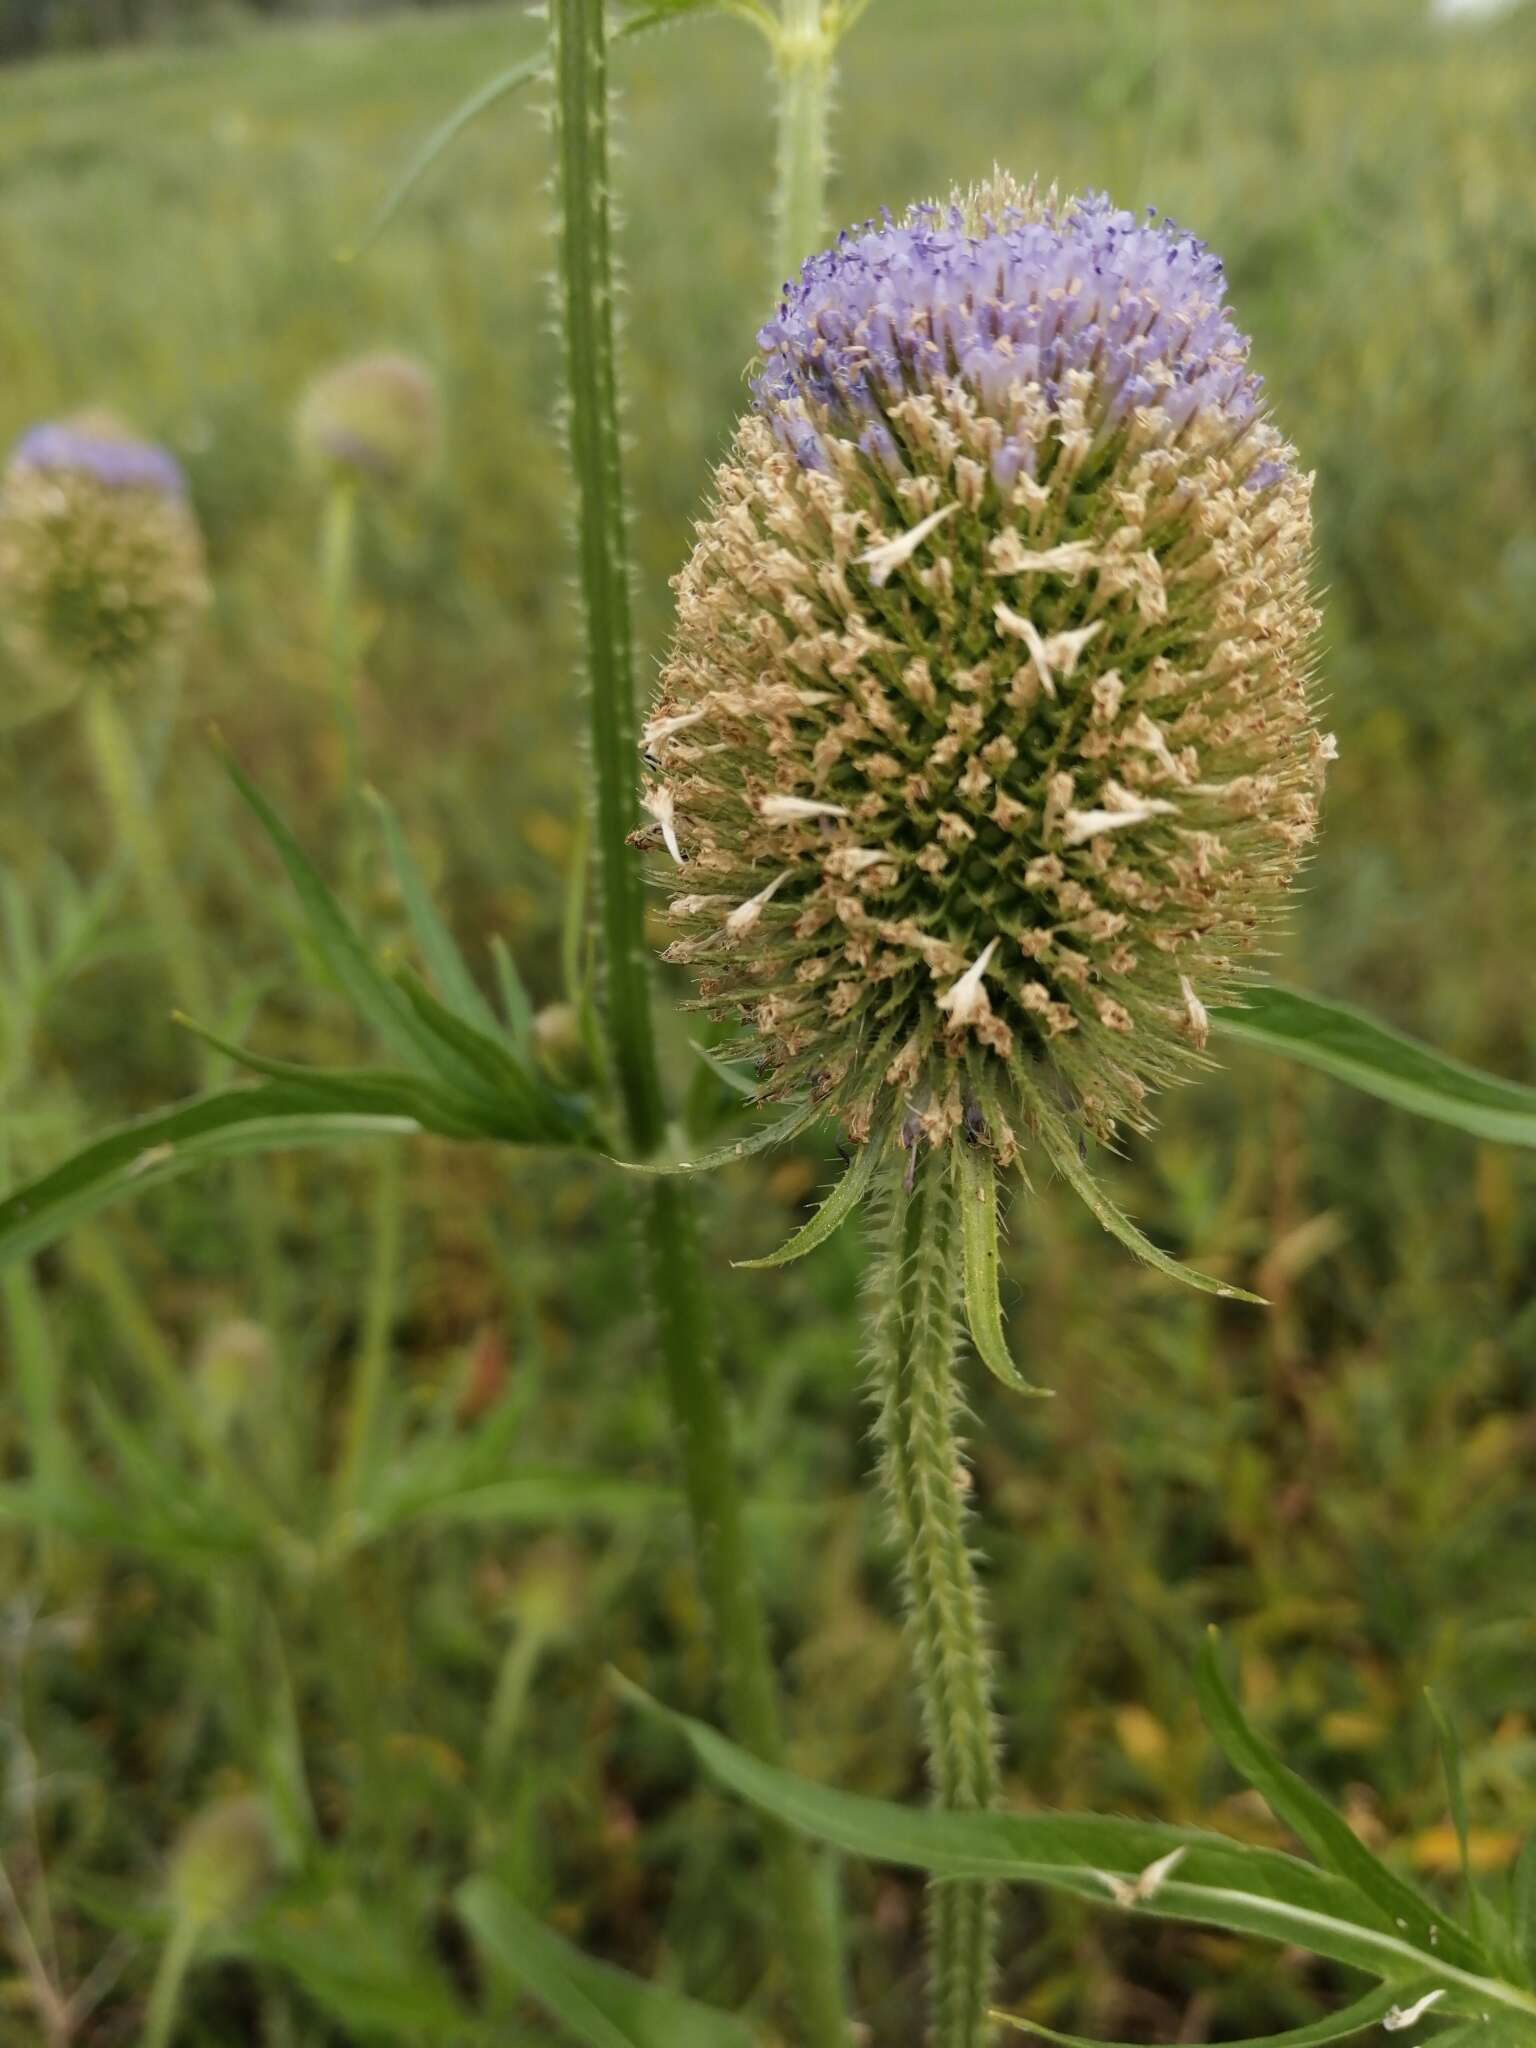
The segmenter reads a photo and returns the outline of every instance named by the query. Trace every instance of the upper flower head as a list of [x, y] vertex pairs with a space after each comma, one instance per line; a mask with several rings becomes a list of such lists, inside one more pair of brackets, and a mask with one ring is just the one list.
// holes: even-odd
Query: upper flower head
[[329, 473], [392, 485], [419, 481], [436, 456], [441, 430], [437, 385], [431, 371], [414, 359], [394, 353], [377, 353], [355, 358], [321, 375], [309, 387], [301, 400], [295, 429], [302, 454], [318, 468]]
[[180, 637], [207, 596], [201, 540], [181, 469], [165, 449], [137, 439], [108, 414], [91, 413], [34, 426], [15, 444], [0, 483], [0, 597], [9, 627], [24, 647], [78, 674], [130, 675]]
[[704, 998], [751, 1020], [776, 1092], [811, 1087], [861, 1139], [877, 1124], [938, 1143], [963, 1130], [1009, 1157], [1019, 1129], [1066, 1112], [1102, 1136], [1120, 1119], [1144, 1124], [1148, 1087], [1172, 1079], [1205, 1042], [1207, 1005], [1232, 992], [1245, 954], [1275, 915], [1313, 831], [1325, 749], [1309, 705], [1309, 481], [1264, 412], [1215, 257], [1170, 224], [1117, 212], [1101, 197], [1060, 202], [999, 178], [985, 189], [852, 231], [807, 264], [763, 334], [753, 399], [678, 587], [678, 628], [646, 739], [655, 778], [648, 803], [681, 863], [673, 956], [696, 964]]

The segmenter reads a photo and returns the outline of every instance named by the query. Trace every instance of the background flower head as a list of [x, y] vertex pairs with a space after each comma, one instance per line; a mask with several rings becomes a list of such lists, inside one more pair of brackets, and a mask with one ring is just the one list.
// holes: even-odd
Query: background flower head
[[308, 388], [301, 401], [296, 422], [297, 439], [304, 459], [324, 474], [392, 486], [419, 482], [435, 461], [441, 438], [440, 406], [436, 381], [428, 367], [403, 354], [380, 352], [354, 358], [322, 374]]
[[0, 599], [10, 635], [22, 656], [35, 655], [79, 676], [130, 677], [182, 638], [208, 597], [202, 542], [180, 467], [164, 449], [138, 439], [110, 414], [92, 412], [32, 427], [15, 445], [0, 483]]
[[893, 1110], [933, 1142], [985, 1127], [1005, 1154], [1043, 1095], [1097, 1134], [1145, 1121], [1148, 1090], [1185, 1070], [1205, 1042], [1208, 1005], [1232, 994], [1312, 838], [1326, 746], [1310, 706], [1309, 481], [1265, 413], [1216, 260], [1193, 236], [1095, 197], [1062, 201], [999, 177], [985, 188], [850, 231], [808, 263], [763, 332], [753, 398], [678, 586], [678, 631], [646, 738], [654, 775], [647, 802], [679, 872], [671, 956], [695, 966], [704, 999], [751, 1022], [776, 1092], [819, 1091], [860, 1138]]

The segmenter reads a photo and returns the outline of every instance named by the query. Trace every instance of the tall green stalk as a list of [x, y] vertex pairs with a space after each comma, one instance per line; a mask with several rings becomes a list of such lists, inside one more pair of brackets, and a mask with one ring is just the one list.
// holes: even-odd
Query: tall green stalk
[[[884, 1484], [902, 1554], [911, 1646], [922, 1700], [932, 1786], [937, 1803], [949, 1809], [985, 1809], [996, 1803], [999, 1783], [991, 1693], [992, 1662], [983, 1599], [969, 1543], [964, 1455], [955, 1425], [962, 1402], [955, 1375], [961, 1259], [958, 1202], [945, 1160], [931, 1153], [915, 1162], [909, 1191], [898, 1180], [888, 1191], [882, 1245], [868, 1279], [875, 1330], [875, 1382]], [[982, 2048], [990, 2036], [996, 1913], [994, 1888], [983, 1884], [935, 1882], [928, 1894], [933, 2048]]]
[[780, 21], [773, 45], [778, 104], [775, 230], [775, 287], [791, 277], [825, 239], [827, 190], [830, 172], [830, 117], [835, 75], [836, 22], [830, 19], [827, 0], [782, 0]]
[[[608, 96], [604, 0], [553, 0], [551, 13], [560, 230], [559, 271], [588, 674], [597, 863], [606, 972], [605, 1023], [629, 1144], [643, 1157], [664, 1139], [666, 1115], [651, 1012], [642, 876], [627, 842], [638, 821], [633, 641], [615, 346], [614, 283], [607, 130]], [[769, 1762], [783, 1756], [783, 1742], [765, 1618], [752, 1566], [726, 1393], [718, 1366], [701, 1258], [694, 1191], [679, 1182], [659, 1178], [641, 1194], [644, 1247], [701, 1577], [718, 1640], [724, 1709], [737, 1739]], [[782, 1944], [807, 2048], [846, 2048], [847, 2033], [836, 1939], [810, 1851], [784, 1828], [770, 1824], [764, 1836]]]

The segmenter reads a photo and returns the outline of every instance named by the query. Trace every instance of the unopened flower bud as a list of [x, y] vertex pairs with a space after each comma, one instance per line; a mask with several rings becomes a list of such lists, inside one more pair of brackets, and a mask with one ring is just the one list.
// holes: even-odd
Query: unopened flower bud
[[255, 1908], [277, 1875], [278, 1853], [271, 1817], [265, 1802], [256, 1795], [241, 1795], [220, 1800], [196, 1814], [183, 1831], [172, 1856], [169, 1878], [169, 1900], [176, 1915], [202, 1927], [238, 1919]]
[[1120, 1122], [1146, 1127], [1148, 1092], [1186, 1072], [1204, 1044], [1209, 1010], [1241, 986], [1244, 957], [1270, 932], [1313, 833], [1324, 757], [1311, 706], [1310, 481], [1265, 413], [1215, 258], [1192, 236], [1094, 197], [1060, 201], [999, 176], [986, 188], [851, 231], [807, 264], [764, 330], [753, 398], [677, 586], [677, 633], [648, 726], [649, 808], [666, 826], [673, 958], [695, 962], [711, 1007], [754, 1024], [775, 1095], [817, 1094], [860, 1142], [875, 1128], [990, 1144], [1005, 1159], [1038, 1110], [1104, 1137]]
[[574, 1088], [585, 1086], [594, 1078], [591, 1050], [577, 1007], [567, 1002], [557, 1002], [542, 1007], [534, 1017], [534, 1043], [540, 1063], [556, 1085]]
[[299, 448], [306, 461], [323, 475], [394, 486], [419, 483], [432, 467], [442, 435], [437, 384], [430, 370], [416, 360], [396, 353], [376, 353], [353, 359], [319, 376], [301, 399], [296, 425]]
[[201, 539], [180, 468], [167, 451], [136, 439], [108, 415], [89, 414], [32, 428], [15, 445], [0, 484], [0, 602], [19, 655], [46, 660], [73, 674], [130, 678], [182, 637], [208, 596]]

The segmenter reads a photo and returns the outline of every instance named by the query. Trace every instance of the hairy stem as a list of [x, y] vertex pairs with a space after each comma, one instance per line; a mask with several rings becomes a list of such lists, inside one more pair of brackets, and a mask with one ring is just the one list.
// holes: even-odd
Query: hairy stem
[[803, 261], [821, 246], [825, 238], [827, 189], [830, 175], [830, 117], [835, 75], [836, 28], [828, 22], [825, 0], [784, 0], [775, 45], [775, 74], [778, 98], [775, 246], [776, 287], [796, 274]]
[[[902, 1554], [909, 1632], [923, 1708], [930, 1777], [937, 1803], [950, 1809], [983, 1809], [995, 1803], [999, 1785], [991, 1701], [991, 1659], [982, 1594], [967, 1536], [966, 1473], [956, 1423], [960, 1402], [954, 1371], [960, 1262], [958, 1203], [944, 1160], [931, 1154], [917, 1161], [910, 1186], [892, 1185], [881, 1253], [870, 1276], [883, 1478]], [[980, 2048], [988, 2040], [994, 1966], [995, 1900], [989, 1885], [937, 1882], [929, 1887], [932, 2037], [935, 2048]]]
[[[661, 1144], [666, 1118], [651, 1011], [641, 872], [626, 843], [637, 822], [634, 666], [614, 328], [614, 286], [607, 134], [608, 100], [604, 0], [554, 0], [551, 11], [561, 237], [559, 266], [589, 690], [597, 868], [606, 977], [605, 1025], [629, 1142], [643, 1156]], [[766, 1623], [749, 1549], [727, 1398], [717, 1359], [700, 1253], [695, 1193], [674, 1180], [657, 1179], [640, 1196], [647, 1265], [699, 1566], [721, 1656], [724, 1706], [733, 1734], [766, 1761], [780, 1760], [783, 1744]], [[774, 1823], [763, 1832], [783, 1946], [807, 2048], [845, 2048], [847, 2037], [837, 1945], [814, 1859], [802, 1841]]]
[[325, 608], [333, 710], [341, 745], [345, 812], [345, 873], [347, 897], [356, 904], [361, 883], [366, 844], [357, 671], [358, 647], [354, 595], [356, 548], [356, 490], [350, 481], [340, 477], [329, 487], [321, 529], [320, 574]]

